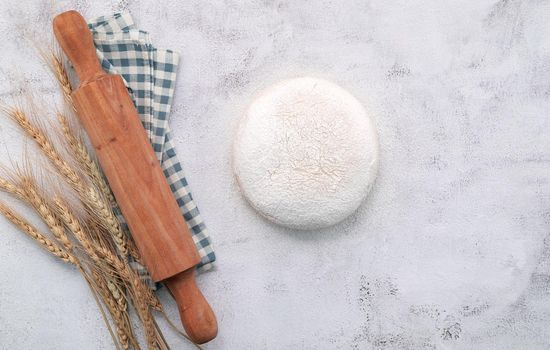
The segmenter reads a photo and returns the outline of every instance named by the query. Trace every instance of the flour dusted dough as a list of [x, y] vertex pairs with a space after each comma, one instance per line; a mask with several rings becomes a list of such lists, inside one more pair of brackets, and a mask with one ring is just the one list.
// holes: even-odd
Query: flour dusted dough
[[251, 105], [240, 123], [234, 145], [233, 166], [238, 183], [244, 195], [256, 210], [271, 221], [287, 227], [299, 229], [312, 229], [330, 226], [342, 220], [355, 211], [371, 189], [378, 169], [378, 145], [376, 131], [364, 107], [349, 93], [340, 87], [327, 81], [313, 78], [298, 78], [281, 82], [264, 91]]

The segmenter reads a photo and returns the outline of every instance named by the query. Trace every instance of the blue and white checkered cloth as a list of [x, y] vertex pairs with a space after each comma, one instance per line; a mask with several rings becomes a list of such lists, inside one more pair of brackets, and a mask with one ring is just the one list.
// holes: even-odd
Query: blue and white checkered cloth
[[[103, 67], [108, 73], [121, 75], [133, 99], [145, 129], [183, 215], [187, 223], [201, 259], [198, 268], [202, 270], [209, 269], [215, 260], [215, 256], [206, 226], [193, 199], [181, 165], [177, 159], [169, 125], [169, 117], [175, 86], [179, 56], [176, 52], [154, 48], [148, 33], [137, 29], [129, 12], [96, 18], [88, 24], [92, 32], [98, 56]], [[154, 286], [145, 268], [134, 261], [133, 266], [152, 288]], [[128, 230], [127, 226], [118, 212], [124, 228]]]

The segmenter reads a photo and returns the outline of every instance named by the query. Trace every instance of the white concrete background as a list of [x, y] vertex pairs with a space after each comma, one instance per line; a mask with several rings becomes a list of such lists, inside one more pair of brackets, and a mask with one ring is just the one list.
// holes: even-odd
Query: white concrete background
[[[130, 10], [141, 28], [150, 32], [157, 46], [178, 50], [183, 56], [172, 120], [173, 128], [182, 162], [217, 249], [217, 268], [198, 279], [218, 315], [221, 333], [205, 349], [550, 349], [550, 2], [538, 0], [398, 1], [370, 0], [312, 1], [78, 0], [62, 2], [56, 6], [80, 9], [88, 18], [124, 9]], [[257, 91], [276, 81], [305, 74], [332, 80], [354, 93], [374, 113], [381, 144], [381, 168], [375, 189], [353, 217], [330, 229], [309, 233], [289, 231], [268, 223], [253, 212], [240, 195], [230, 172], [230, 148], [236, 122]], [[51, 258], [1, 219], [0, 228], [0, 349], [113, 349], [98, 312], [79, 274]], [[23, 37], [46, 38], [50, 35], [51, 0], [4, 0], [0, 6], [0, 95], [6, 101], [24, 85], [53, 105], [54, 84]], [[0, 156], [4, 165], [21, 153], [18, 133], [5, 122], [0, 123]], [[191, 348], [167, 330], [173, 349]], [[176, 309], [169, 303], [170, 314], [176, 318]]]

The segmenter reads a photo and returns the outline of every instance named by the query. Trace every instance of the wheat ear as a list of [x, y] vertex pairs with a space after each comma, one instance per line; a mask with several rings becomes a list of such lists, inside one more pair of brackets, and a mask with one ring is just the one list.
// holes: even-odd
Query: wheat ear
[[64, 98], [67, 104], [74, 110], [74, 106], [72, 96], [72, 91], [73, 91], [67, 71], [66, 67], [63, 61], [62, 55], [52, 52], [47, 55], [47, 57], [42, 57], [46, 62], [54, 74], [55, 77], [58, 82]]
[[96, 216], [101, 219], [99, 223], [101, 225], [109, 232], [121, 255], [126, 258], [128, 255], [127, 237], [121, 229], [118, 219], [115, 216], [109, 203], [101, 196], [99, 192], [92, 187], [89, 187], [85, 193], [86, 200], [89, 201], [91, 209]]
[[32, 225], [2, 202], [0, 204], [0, 213], [27, 235], [37, 242], [44, 248], [58, 258], [67, 263], [74, 265], [76, 265], [76, 261], [74, 257], [60, 248], [60, 247], [41, 233]]
[[125, 311], [120, 310], [119, 305], [116, 299], [109, 288], [108, 283], [100, 272], [94, 270], [92, 274], [99, 293], [104, 301], [110, 313], [117, 328], [117, 333], [119, 341], [123, 349], [128, 349], [130, 344], [131, 325], [129, 325], [125, 316]]
[[68, 237], [64, 228], [56, 214], [42, 194], [40, 194], [36, 183], [31, 177], [23, 177], [21, 180], [21, 186], [24, 193], [24, 197], [35, 210], [46, 224], [59, 243], [61, 243], [65, 250], [72, 253], [73, 247], [72, 243]]
[[57, 113], [57, 117], [61, 126], [61, 130], [65, 140], [72, 152], [72, 153], [77, 161], [91, 179], [94, 184], [109, 201], [112, 205], [116, 205], [115, 199], [98, 165], [89, 152], [87, 147], [81, 137], [77, 136], [77, 133], [72, 128], [66, 116], [61, 113]]
[[77, 193], [83, 202], [99, 219], [98, 222], [104, 226], [112, 236], [117, 246], [120, 250], [120, 254], [125, 257], [128, 255], [128, 250], [125, 236], [121, 229], [117, 219], [112, 211], [110, 205], [93, 186], [87, 185], [79, 175], [75, 169], [66, 161], [63, 158], [46, 135], [40, 128], [33, 124], [22, 110], [15, 108], [4, 110], [19, 126], [27, 135], [33, 139], [43, 153], [50, 161], [53, 165], [55, 169], [69, 184]]
[[24, 196], [24, 192], [21, 188], [17, 186], [12, 182], [6, 179], [2, 178], [0, 178], [0, 190], [10, 194], [19, 199], [22, 199]]
[[129, 288], [133, 303], [139, 318], [141, 320], [143, 328], [144, 329], [148, 346], [148, 349], [152, 350], [157, 349], [157, 343], [161, 341], [158, 339], [155, 327], [154, 319], [152, 315], [147, 302], [146, 301], [147, 297], [144, 293], [144, 289], [148, 289], [147, 287], [143, 288], [144, 287], [143, 283], [134, 272], [130, 277], [131, 288]]
[[[61, 198], [57, 197], [53, 199], [57, 208], [57, 212], [61, 219], [68, 228], [76, 237], [83, 247], [87, 255], [98, 264], [108, 264], [116, 274], [129, 283], [140, 289], [140, 295], [143, 295], [144, 299], [150, 306], [156, 310], [162, 310], [162, 306], [159, 300], [147, 286], [142, 282], [134, 271], [130, 267], [127, 262], [122, 260], [108, 249], [100, 245], [94, 245], [86, 233], [79, 221]], [[137, 284], [134, 282], [136, 278], [140, 283]]]

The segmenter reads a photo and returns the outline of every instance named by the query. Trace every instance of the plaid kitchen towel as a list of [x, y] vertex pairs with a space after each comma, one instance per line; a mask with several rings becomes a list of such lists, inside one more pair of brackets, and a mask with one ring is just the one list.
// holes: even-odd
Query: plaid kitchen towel
[[[215, 260], [215, 256], [206, 226], [193, 199], [181, 165], [177, 159], [168, 121], [174, 92], [179, 56], [174, 51], [158, 49], [152, 46], [148, 33], [137, 29], [129, 12], [109, 16], [103, 16], [89, 22], [89, 27], [92, 31], [99, 59], [104, 69], [109, 73], [121, 75], [133, 99], [145, 129], [183, 215], [187, 223], [201, 259], [197, 269], [202, 270], [209, 269]], [[150, 286], [155, 287], [145, 268], [134, 261], [133, 266]], [[118, 214], [125, 229], [128, 229], [119, 211]]]

